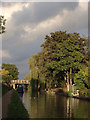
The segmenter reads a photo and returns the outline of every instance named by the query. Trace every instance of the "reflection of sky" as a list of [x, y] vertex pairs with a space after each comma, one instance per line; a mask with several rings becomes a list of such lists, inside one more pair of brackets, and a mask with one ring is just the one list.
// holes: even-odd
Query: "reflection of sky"
[[20, 79], [23, 79], [24, 77], [29, 71], [28, 65], [28, 61], [31, 55], [35, 53], [40, 52], [41, 49], [40, 46], [44, 41], [45, 35], [51, 33], [49, 32], [54, 32], [60, 30], [65, 30], [69, 32], [79, 32], [81, 36], [82, 34], [86, 34], [84, 35], [88, 36], [88, 3], [77, 3], [71, 2], [73, 3], [67, 2], [60, 3], [62, 2], [56, 3], [36, 3], [30, 2], [32, 3], [3, 3], [2, 6], [3, 14], [7, 20], [6, 29], [7, 29], [6, 33], [1, 37], [3, 37], [2, 41], [3, 43], [2, 47], [3, 49], [2, 54], [3, 52], [3, 62], [7, 63], [11, 63], [16, 64], [16, 65], [19, 69], [20, 73]]

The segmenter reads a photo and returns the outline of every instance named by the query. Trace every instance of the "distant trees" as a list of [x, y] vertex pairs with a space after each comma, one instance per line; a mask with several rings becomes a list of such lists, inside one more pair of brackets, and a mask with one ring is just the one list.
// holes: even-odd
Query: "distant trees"
[[18, 67], [17, 69], [16, 65], [12, 64], [7, 64], [3, 63], [2, 66], [2, 68], [1, 73], [3, 82], [10, 83], [10, 80], [17, 80], [18, 78], [19, 72], [18, 71]]
[[[84, 37], [80, 37], [79, 33], [68, 33], [65, 31], [58, 31], [54, 33], [49, 34], [51, 35], [50, 36], [46, 35], [45, 40], [45, 42], [41, 45], [42, 49], [42, 51], [32, 56], [29, 61], [29, 65], [31, 77], [31, 79], [38, 79], [37, 76], [39, 76], [39, 81], [41, 81], [41, 83], [45, 84], [45, 86], [52, 88], [55, 86], [60, 87], [67, 87], [68, 92], [70, 90], [70, 86], [75, 83], [77, 87], [82, 83], [83, 86], [88, 88], [88, 84], [87, 80], [88, 76], [87, 72], [84, 70], [88, 68], [88, 49], [87, 42], [88, 44], [88, 39]], [[83, 73], [83, 77], [81, 79], [81, 77]], [[39, 69], [36, 69], [37, 68]], [[81, 81], [83, 82], [80, 82]]]
[[30, 80], [30, 74], [27, 74], [24, 79], [26, 80]]
[[29, 64], [30, 74], [30, 82], [32, 90], [33, 91], [37, 91], [40, 86], [40, 78], [39, 80], [40, 76], [39, 78], [40, 72], [40, 70], [37, 65], [37, 61], [38, 55], [36, 53], [35, 55], [31, 55], [33, 56], [29, 59], [29, 63], [27, 64]]

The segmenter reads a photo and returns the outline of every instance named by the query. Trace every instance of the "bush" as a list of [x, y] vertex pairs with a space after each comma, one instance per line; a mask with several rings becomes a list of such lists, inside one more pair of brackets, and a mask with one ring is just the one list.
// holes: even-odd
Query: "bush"
[[90, 96], [90, 89], [81, 89], [79, 93], [80, 93], [80, 96]]
[[90, 89], [88, 89], [87, 94], [90, 98]]
[[12, 89], [9, 85], [6, 85], [2, 84], [2, 96], [6, 94], [8, 91]]
[[89, 87], [88, 82], [88, 68], [84, 68], [82, 69], [77, 73], [75, 74], [74, 79], [75, 84], [79, 90], [82, 89], [88, 88]]
[[63, 93], [65, 94], [63, 95], [67, 96], [71, 96], [72, 92], [70, 91], [68, 91]]

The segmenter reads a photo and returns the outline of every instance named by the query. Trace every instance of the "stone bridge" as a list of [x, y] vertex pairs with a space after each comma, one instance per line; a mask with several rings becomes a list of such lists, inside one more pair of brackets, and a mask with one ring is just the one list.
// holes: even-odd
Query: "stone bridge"
[[11, 87], [12, 85], [14, 89], [15, 89], [17, 85], [29, 85], [30, 84], [29, 80], [11, 80]]

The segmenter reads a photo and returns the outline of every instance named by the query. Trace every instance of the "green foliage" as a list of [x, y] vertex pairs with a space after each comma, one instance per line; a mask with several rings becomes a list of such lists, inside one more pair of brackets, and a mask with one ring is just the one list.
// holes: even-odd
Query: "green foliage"
[[[85, 77], [83, 72], [82, 74], [84, 75], [78, 76], [82, 73], [79, 73], [80, 69], [82, 69], [82, 66], [87, 66], [88, 61], [87, 52], [88, 54], [87, 42], [87, 38], [81, 38], [79, 34], [80, 33], [68, 33], [65, 31], [58, 31], [54, 33], [49, 34], [51, 35], [50, 36], [46, 35], [45, 40], [45, 42], [41, 45], [42, 49], [39, 53], [32, 56], [29, 60], [29, 66], [30, 70], [31, 78], [36, 79], [38, 79], [38, 74], [39, 76], [39, 80], [40, 82], [45, 84], [46, 82], [47, 87], [51, 87], [51, 88], [55, 86], [55, 83], [58, 87], [63, 86], [61, 87], [66, 86], [66, 82], [70, 83], [69, 82], [69, 77], [67, 80], [67, 73], [68, 71], [68, 76], [72, 79], [74, 79], [74, 75], [75, 77], [75, 83], [82, 88], [84, 88], [84, 84], [86, 83], [88, 76], [86, 75]], [[36, 70], [36, 65], [39, 68], [37, 69]], [[76, 79], [77, 77], [78, 79], [77, 81]], [[84, 83], [83, 85], [83, 81], [84, 79]], [[71, 74], [70, 72], [71, 69]], [[66, 81], [65, 79], [66, 76]], [[81, 80], [80, 78], [81, 76]], [[79, 74], [76, 74], [77, 73]]]
[[4, 69], [9, 72], [7, 75], [2, 75], [2, 80], [5, 82], [9, 83], [11, 79], [12, 80], [17, 80], [18, 78], [19, 72], [18, 71], [18, 67], [17, 69], [16, 65], [12, 64], [7, 64], [3, 63], [2, 65], [2, 69]]
[[89, 96], [90, 98], [90, 89], [81, 89], [79, 93], [81, 97], [82, 96]]
[[75, 76], [74, 81], [78, 89], [84, 89], [85, 87], [84, 80], [84, 76], [80, 70]]
[[30, 75], [32, 79], [37, 79], [38, 78], [38, 74], [39, 72], [37, 67], [36, 54], [32, 56], [29, 60], [29, 65], [30, 71]]
[[[31, 84], [31, 87], [33, 91], [36, 91], [37, 89], [40, 88], [40, 85], [44, 83], [44, 79], [43, 78], [44, 78], [44, 75], [42, 74], [41, 69], [38, 65], [37, 63], [39, 63], [37, 62], [39, 57], [38, 54], [35, 54], [29, 59], [29, 69], [30, 69], [30, 84]], [[37, 83], [37, 82], [39, 82]], [[38, 85], [37, 85], [38, 84]]]
[[8, 111], [7, 116], [8, 119], [13, 118], [17, 118], [15, 119], [20, 118], [18, 119], [22, 118], [21, 119], [23, 118], [25, 119], [29, 118], [29, 117], [28, 113], [23, 104], [19, 97], [18, 93], [15, 91], [14, 91], [11, 97], [11, 102], [8, 107]]
[[26, 75], [24, 79], [26, 80], [30, 80], [30, 73]]
[[66, 91], [68, 92], [64, 92], [63, 95], [67, 96], [71, 96], [72, 92], [70, 91]]
[[77, 87], [77, 89], [84, 89], [86, 86], [88, 89], [88, 70], [87, 72], [88, 68], [84, 69], [82, 69], [77, 73], [75, 74], [74, 81]]
[[90, 89], [88, 89], [87, 94], [90, 98]]
[[3, 84], [2, 85], [2, 96], [6, 94], [9, 90], [9, 86], [7, 86]]
[[66, 83], [65, 82], [63, 79], [61, 82], [60, 80], [60, 87], [63, 88], [64, 88]]

